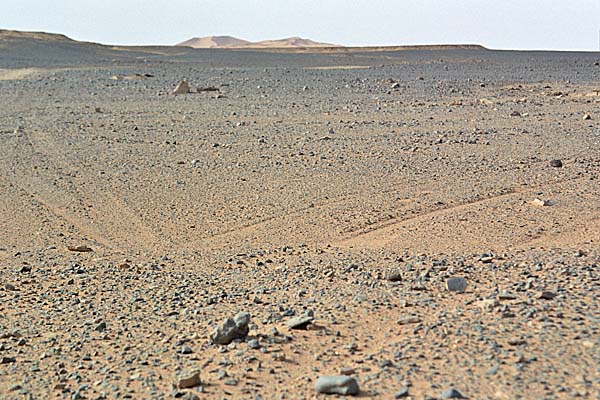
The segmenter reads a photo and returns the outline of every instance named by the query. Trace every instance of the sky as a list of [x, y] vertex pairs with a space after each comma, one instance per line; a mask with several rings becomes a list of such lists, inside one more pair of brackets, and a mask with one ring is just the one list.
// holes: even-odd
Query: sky
[[195, 37], [218, 35], [229, 35], [253, 41], [298, 36], [322, 42], [352, 46], [378, 45], [445, 44], [479, 44], [496, 49], [579, 50], [598, 51], [600, 44], [600, 0], [307, 0], [22, 0], [0, 0], [0, 29], [11, 29], [62, 33], [74, 39], [109, 44], [131, 45], [135, 44], [170, 45]]

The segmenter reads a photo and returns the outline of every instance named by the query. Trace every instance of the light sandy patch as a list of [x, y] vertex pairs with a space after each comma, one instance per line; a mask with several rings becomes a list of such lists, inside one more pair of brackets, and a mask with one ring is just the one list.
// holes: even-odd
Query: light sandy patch
[[32, 75], [40, 72], [42, 70], [35, 68], [23, 68], [19, 69], [0, 69], [0, 81], [15, 80], [20, 80], [28, 77]]

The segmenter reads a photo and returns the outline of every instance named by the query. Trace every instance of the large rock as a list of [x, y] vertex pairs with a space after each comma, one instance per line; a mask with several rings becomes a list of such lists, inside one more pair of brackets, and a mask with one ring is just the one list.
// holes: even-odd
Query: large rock
[[355, 378], [347, 376], [323, 376], [318, 379], [315, 386], [317, 393], [329, 394], [350, 395], [356, 395], [359, 391], [359, 387], [357, 382]]
[[177, 387], [180, 389], [193, 388], [201, 385], [202, 384], [200, 376], [200, 370], [189, 370], [182, 373], [178, 379], [177, 383]]
[[187, 81], [183, 80], [179, 82], [176, 87], [172, 93], [175, 94], [186, 94], [190, 93], [190, 87]]
[[448, 291], [452, 292], [461, 293], [465, 292], [467, 285], [467, 280], [463, 277], [451, 277], [446, 280], [446, 286]]
[[248, 327], [251, 317], [249, 313], [245, 312], [240, 312], [233, 318], [228, 318], [211, 333], [210, 338], [213, 343], [226, 345], [237, 339], [242, 339], [246, 337], [249, 331]]

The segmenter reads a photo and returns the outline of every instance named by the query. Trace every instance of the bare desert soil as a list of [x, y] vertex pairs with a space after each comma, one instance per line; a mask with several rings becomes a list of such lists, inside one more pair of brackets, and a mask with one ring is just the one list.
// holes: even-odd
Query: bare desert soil
[[[79, 57], [73, 48], [61, 43], [54, 54], [38, 45], [0, 50], [0, 399], [306, 399], [336, 397], [315, 392], [315, 381], [322, 376], [346, 374], [356, 378], [362, 399], [442, 399], [460, 395], [470, 399], [600, 399], [600, 272], [600, 56], [596, 53], [530, 53], [465, 50], [290, 54], [244, 51], [142, 50], [110, 49], [99, 55], [86, 47]], [[212, 343], [212, 329], [241, 311], [251, 315], [248, 333], [226, 345]], [[193, 87], [218, 89], [183, 95], [169, 94], [182, 78]], [[183, 389], [180, 379], [195, 369], [202, 383]], [[302, 315], [313, 318], [304, 329], [291, 329], [287, 322]], [[465, 278], [466, 292], [449, 291], [448, 278]]]

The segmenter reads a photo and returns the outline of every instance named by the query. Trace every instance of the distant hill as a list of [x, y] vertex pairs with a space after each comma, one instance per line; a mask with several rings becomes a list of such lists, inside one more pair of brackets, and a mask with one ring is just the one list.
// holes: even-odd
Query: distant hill
[[183, 42], [177, 44], [176, 46], [183, 46], [195, 48], [232, 48], [241, 47], [252, 44], [251, 42], [230, 36], [211, 36], [200, 38], [196, 37]]
[[303, 48], [326, 47], [343, 47], [338, 45], [317, 42], [312, 40], [298, 37], [293, 37], [274, 40], [267, 40], [256, 42], [252, 42], [229, 36], [208, 36], [210, 37], [195, 38], [176, 44], [176, 46], [182, 46], [207, 49], [208, 48], [254, 48], [258, 49], [269, 48]]
[[74, 40], [62, 34], [49, 33], [43, 32], [32, 32], [24, 31], [8, 30], [0, 29], [0, 40], [25, 40], [29, 39], [34, 40], [53, 41], [74, 42]]

